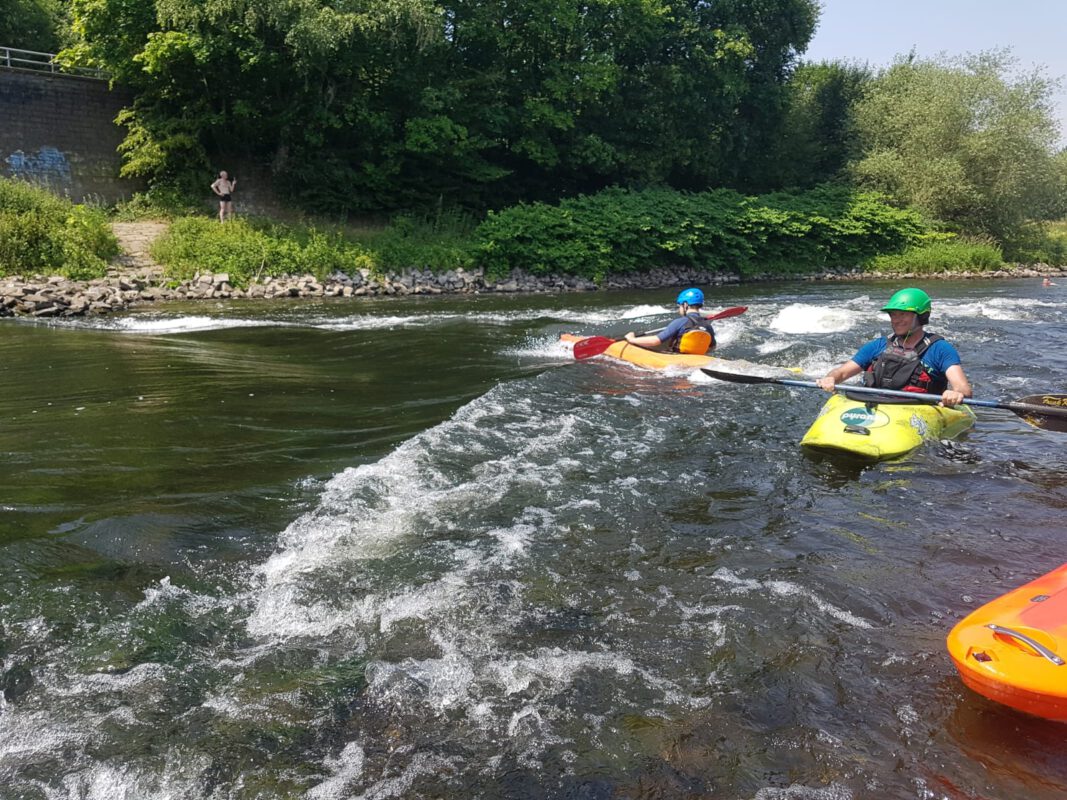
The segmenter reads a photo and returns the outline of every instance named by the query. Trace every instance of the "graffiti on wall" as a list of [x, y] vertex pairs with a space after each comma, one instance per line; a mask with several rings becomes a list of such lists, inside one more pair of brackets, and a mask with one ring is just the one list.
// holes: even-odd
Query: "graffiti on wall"
[[5, 160], [11, 176], [34, 182], [53, 186], [58, 185], [68, 186], [71, 182], [71, 170], [66, 155], [61, 151], [53, 147], [40, 147], [36, 154], [26, 154], [21, 149], [11, 153]]

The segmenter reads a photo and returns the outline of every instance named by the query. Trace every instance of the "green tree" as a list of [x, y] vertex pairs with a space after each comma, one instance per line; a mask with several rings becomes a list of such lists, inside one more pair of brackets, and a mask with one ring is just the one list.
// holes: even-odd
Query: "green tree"
[[126, 171], [159, 183], [175, 183], [204, 171], [207, 153], [242, 153], [269, 161], [281, 184], [295, 197], [322, 210], [384, 210], [449, 202], [482, 207], [596, 190], [608, 185], [669, 185], [690, 189], [748, 181], [748, 163], [764, 148], [781, 112], [785, 79], [815, 26], [815, 0], [503, 0], [218, 0], [72, 0], [78, 43], [66, 53], [71, 60], [106, 67], [138, 94], [124, 115]]
[[872, 77], [868, 67], [838, 62], [802, 63], [787, 83], [786, 106], [779, 137], [768, 153], [768, 168], [774, 170], [782, 186], [805, 188], [842, 178], [847, 165], [856, 155], [854, 111]]
[[65, 24], [65, 3], [60, 0], [0, 0], [0, 45], [42, 52], [54, 52], [60, 46], [61, 38], [59, 31]]
[[859, 185], [882, 190], [963, 232], [989, 235], [1008, 245], [1023, 233], [1028, 221], [1048, 218], [1063, 207], [1063, 184], [1054, 161], [1058, 132], [1049, 101], [1055, 84], [1038, 71], [1015, 75], [1015, 62], [1005, 50], [956, 59], [921, 60], [911, 56], [900, 59], [873, 81], [856, 111], [856, 127], [863, 153], [850, 167]]

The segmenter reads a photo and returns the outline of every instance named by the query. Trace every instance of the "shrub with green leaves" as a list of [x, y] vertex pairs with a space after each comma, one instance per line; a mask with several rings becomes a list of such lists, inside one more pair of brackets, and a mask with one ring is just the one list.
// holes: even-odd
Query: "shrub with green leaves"
[[1000, 269], [1003, 265], [1003, 255], [999, 247], [991, 241], [986, 240], [949, 238], [925, 242], [908, 248], [901, 253], [880, 255], [870, 259], [866, 266], [869, 270], [880, 272], [906, 272], [924, 274], [936, 274], [944, 272], [982, 272]]
[[82, 280], [105, 275], [109, 260], [118, 254], [119, 247], [102, 210], [72, 203], [23, 181], [0, 179], [0, 275], [58, 274]]
[[917, 211], [893, 207], [881, 195], [828, 186], [805, 191], [747, 197], [728, 189], [690, 194], [664, 190], [627, 191], [618, 189], [562, 201], [557, 206], [540, 203], [519, 205], [491, 215], [477, 228], [475, 262], [497, 277], [517, 267], [535, 274], [570, 274], [601, 280], [611, 273], [682, 267], [733, 272], [743, 276], [768, 272], [790, 275], [833, 266], [856, 265], [880, 253], [899, 251], [918, 241], [928, 227]]
[[1053, 266], [1067, 266], [1067, 220], [1062, 220], [1040, 224], [1033, 224], [1026, 226], [1004, 246], [1005, 258], [1010, 261], [1028, 264], [1042, 263]]

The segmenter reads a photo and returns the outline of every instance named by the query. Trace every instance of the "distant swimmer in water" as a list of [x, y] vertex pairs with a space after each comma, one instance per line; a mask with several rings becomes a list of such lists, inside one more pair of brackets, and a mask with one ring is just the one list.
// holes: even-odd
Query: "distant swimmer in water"
[[1042, 287], [1047, 287], [1056, 286], [1057, 284], [1051, 281], [1051, 279], [1047, 277], [1043, 278]]

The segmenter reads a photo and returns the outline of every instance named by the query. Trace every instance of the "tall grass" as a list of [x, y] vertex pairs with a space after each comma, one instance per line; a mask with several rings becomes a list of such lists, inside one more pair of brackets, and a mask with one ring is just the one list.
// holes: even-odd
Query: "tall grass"
[[1001, 249], [992, 242], [974, 240], [952, 239], [924, 243], [906, 248], [902, 253], [875, 256], [866, 263], [866, 270], [880, 272], [907, 272], [925, 274], [992, 271], [1002, 268], [1004, 259]]
[[0, 275], [60, 274], [75, 279], [88, 279], [106, 274], [108, 261], [119, 253], [119, 246], [108, 225], [106, 215], [102, 209], [83, 205], [77, 205], [23, 181], [0, 178]]
[[152, 246], [152, 256], [165, 266], [170, 277], [186, 280], [198, 272], [228, 273], [233, 285], [244, 285], [267, 276], [306, 273], [322, 278], [336, 271], [350, 273], [364, 268], [376, 274], [419, 267], [439, 271], [470, 265], [471, 239], [462, 226], [470, 224], [459, 219], [428, 220], [402, 217], [382, 229], [365, 228], [323, 227], [296, 223], [283, 225], [259, 220], [240, 219], [223, 223], [204, 217], [182, 217]]

